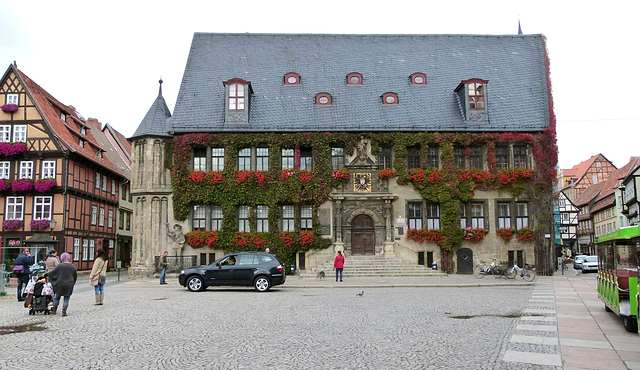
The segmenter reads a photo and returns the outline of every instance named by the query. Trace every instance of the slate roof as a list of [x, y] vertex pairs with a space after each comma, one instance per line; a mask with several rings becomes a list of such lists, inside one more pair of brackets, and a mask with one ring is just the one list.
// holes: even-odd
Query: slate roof
[[[195, 33], [171, 123], [174, 132], [241, 131], [475, 131], [539, 131], [549, 126], [549, 92], [544, 39], [542, 35], [346, 35], [309, 34], [235, 34]], [[461, 81], [473, 78], [488, 80], [486, 90], [489, 122], [465, 122], [454, 92]], [[224, 121], [225, 90], [222, 83], [233, 78], [240, 78], [250, 82], [254, 92], [251, 99], [249, 124], [242, 127]], [[332, 93], [332, 106], [315, 106], [313, 97], [320, 92]], [[363, 75], [363, 86], [346, 86], [346, 74], [357, 71]], [[301, 86], [284, 86], [283, 76], [290, 71], [300, 74]], [[427, 86], [411, 86], [409, 75], [419, 71], [427, 75]], [[381, 95], [386, 92], [397, 92], [399, 104], [395, 106], [381, 105]]]
[[149, 135], [154, 136], [169, 136], [168, 131], [168, 121], [171, 117], [171, 113], [162, 95], [162, 80], [160, 80], [159, 94], [149, 110], [131, 138], [132, 139], [137, 137]]

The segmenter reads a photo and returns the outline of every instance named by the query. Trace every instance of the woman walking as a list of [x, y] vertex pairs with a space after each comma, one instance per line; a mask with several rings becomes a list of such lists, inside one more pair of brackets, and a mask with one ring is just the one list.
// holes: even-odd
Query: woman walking
[[51, 282], [55, 295], [51, 313], [55, 315], [59, 304], [60, 298], [63, 297], [62, 316], [67, 316], [67, 309], [69, 304], [70, 296], [72, 295], [74, 286], [77, 279], [77, 271], [75, 266], [71, 263], [69, 254], [65, 252], [60, 257], [62, 262], [56, 266], [48, 275], [49, 281]]
[[90, 280], [89, 284], [95, 288], [95, 305], [102, 305], [104, 300], [104, 285], [106, 282], [106, 273], [108, 265], [108, 252], [102, 249], [97, 250], [97, 257], [94, 261], [93, 267], [90, 276]]
[[52, 271], [59, 263], [60, 265], [60, 261], [56, 254], [56, 250], [51, 250], [45, 260], [46, 272], [48, 273]]

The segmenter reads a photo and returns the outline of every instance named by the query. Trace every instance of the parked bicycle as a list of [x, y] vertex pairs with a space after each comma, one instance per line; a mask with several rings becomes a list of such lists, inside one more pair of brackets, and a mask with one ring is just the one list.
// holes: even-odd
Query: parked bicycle
[[504, 270], [500, 269], [496, 258], [493, 258], [491, 264], [485, 267], [485, 262], [482, 260], [474, 267], [473, 274], [477, 279], [481, 279], [486, 275], [490, 274], [497, 278], [498, 277], [504, 275]]
[[515, 279], [516, 275], [518, 275], [524, 279], [525, 281], [530, 282], [534, 280], [536, 275], [535, 271], [528, 268], [529, 267], [521, 268], [516, 264], [518, 263], [514, 263], [514, 266], [506, 272], [506, 276], [511, 279]]

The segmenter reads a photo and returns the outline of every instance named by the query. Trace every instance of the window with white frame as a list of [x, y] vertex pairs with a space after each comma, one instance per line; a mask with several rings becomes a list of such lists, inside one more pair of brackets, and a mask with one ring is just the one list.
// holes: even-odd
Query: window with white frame
[[44, 179], [55, 179], [56, 163], [56, 161], [42, 161], [42, 167], [41, 178]]
[[96, 172], [95, 175], [95, 188], [98, 189], [100, 188], [101, 176], [100, 174]]
[[438, 230], [440, 229], [440, 208], [439, 204], [429, 203], [426, 206], [427, 229], [431, 229]]
[[11, 126], [9, 125], [0, 125], [0, 142], [10, 142], [11, 140]]
[[108, 228], [113, 228], [113, 218], [114, 214], [113, 210], [110, 209], [108, 212], [108, 225], [107, 223]]
[[79, 130], [82, 135], [86, 135], [86, 128], [84, 127], [80, 127], [80, 130]]
[[312, 205], [302, 205], [301, 208], [301, 222], [300, 229], [303, 230], [311, 230], [313, 226], [312, 225], [312, 215], [313, 209]]
[[78, 145], [83, 148], [84, 148], [85, 144], [85, 143], [83, 139], [79, 139]]
[[27, 125], [15, 125], [13, 128], [13, 142], [26, 142], [27, 136]]
[[23, 220], [24, 204], [24, 197], [6, 197], [6, 203], [5, 220]]
[[192, 219], [192, 230], [206, 230], [206, 207], [200, 204], [193, 206]]
[[91, 216], [91, 225], [96, 225], [97, 221], [97, 219], [98, 207], [94, 205], [93, 207], [92, 205]]
[[219, 231], [222, 230], [223, 215], [222, 208], [221, 206], [212, 206], [211, 211], [211, 230], [215, 230]]
[[0, 179], [9, 179], [10, 175], [10, 166], [11, 162], [6, 161], [2, 161], [1, 163], [0, 161]]
[[196, 148], [194, 149], [193, 158], [193, 170], [196, 171], [206, 171], [207, 169], [206, 152], [206, 148]]
[[284, 169], [294, 169], [294, 149], [282, 149], [281, 154], [281, 161], [282, 163], [281, 168]]
[[247, 206], [242, 206], [238, 207], [238, 217], [237, 219], [238, 223], [237, 227], [239, 232], [248, 232], [250, 231], [249, 220], [249, 207]]
[[95, 256], [95, 240], [89, 240], [89, 260], [94, 260]]
[[34, 211], [33, 218], [37, 220], [42, 219], [51, 220], [52, 202], [52, 196], [34, 196]]
[[212, 161], [212, 171], [224, 171], [225, 149], [223, 148], [213, 148], [211, 149]]
[[99, 210], [99, 226], [104, 226], [105, 214], [105, 209], [101, 207]]
[[256, 223], [257, 221], [256, 230], [259, 232], [268, 232], [269, 230], [268, 219], [268, 206], [262, 205], [258, 205], [256, 208]]
[[305, 170], [312, 171], [313, 169], [313, 163], [312, 150], [310, 149], [304, 149], [304, 148], [300, 150], [300, 168], [301, 170]]
[[19, 94], [7, 94], [6, 97], [6, 104], [12, 104], [19, 105]]
[[423, 225], [422, 212], [422, 202], [409, 202], [408, 205], [408, 213], [407, 217], [408, 221], [408, 229], [422, 229]]
[[282, 205], [282, 232], [290, 232], [295, 231], [295, 209], [293, 205]]
[[112, 179], [111, 182], [111, 194], [114, 195], [116, 194], [116, 183], [115, 179]]
[[30, 179], [33, 177], [33, 162], [31, 161], [24, 161], [20, 162], [20, 167], [19, 178], [21, 179], [25, 178]]
[[245, 110], [245, 85], [241, 84], [229, 84], [228, 87], [228, 106], [229, 110]]
[[529, 226], [528, 208], [528, 204], [526, 203], [516, 203], [516, 227], [517, 229], [528, 228]]
[[83, 261], [87, 261], [88, 260], [89, 250], [89, 240], [87, 239], [83, 239], [82, 248], [82, 259]]
[[344, 169], [344, 148], [340, 147], [335, 147], [331, 148], [331, 169], [334, 170], [339, 170]]
[[251, 170], [251, 148], [243, 148], [239, 150], [238, 157], [237, 162], [238, 160], [238, 170], [240, 171], [247, 170]]
[[108, 176], [104, 175], [102, 177], [102, 189], [103, 191], [107, 191], [107, 177]]
[[80, 251], [80, 238], [74, 238], [73, 241], [73, 260], [75, 261], [79, 261]]
[[471, 203], [470, 207], [471, 209], [471, 227], [474, 228], [485, 228], [484, 207], [484, 205], [480, 203]]
[[115, 241], [113, 240], [109, 240], [108, 243], [109, 247], [108, 248], [110, 249], [114, 249], [115, 245]]
[[508, 203], [498, 203], [497, 205], [498, 221], [498, 227], [501, 228], [510, 228], [511, 226], [511, 219], [510, 204]]
[[269, 167], [269, 148], [265, 148], [264, 147], [260, 148], [256, 148], [256, 170], [259, 171], [268, 171]]

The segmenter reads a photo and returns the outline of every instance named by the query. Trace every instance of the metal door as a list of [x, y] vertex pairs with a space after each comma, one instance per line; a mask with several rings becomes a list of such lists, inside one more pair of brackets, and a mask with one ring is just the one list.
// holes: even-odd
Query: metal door
[[468, 248], [460, 248], [457, 253], [457, 258], [458, 274], [473, 274], [473, 251]]

